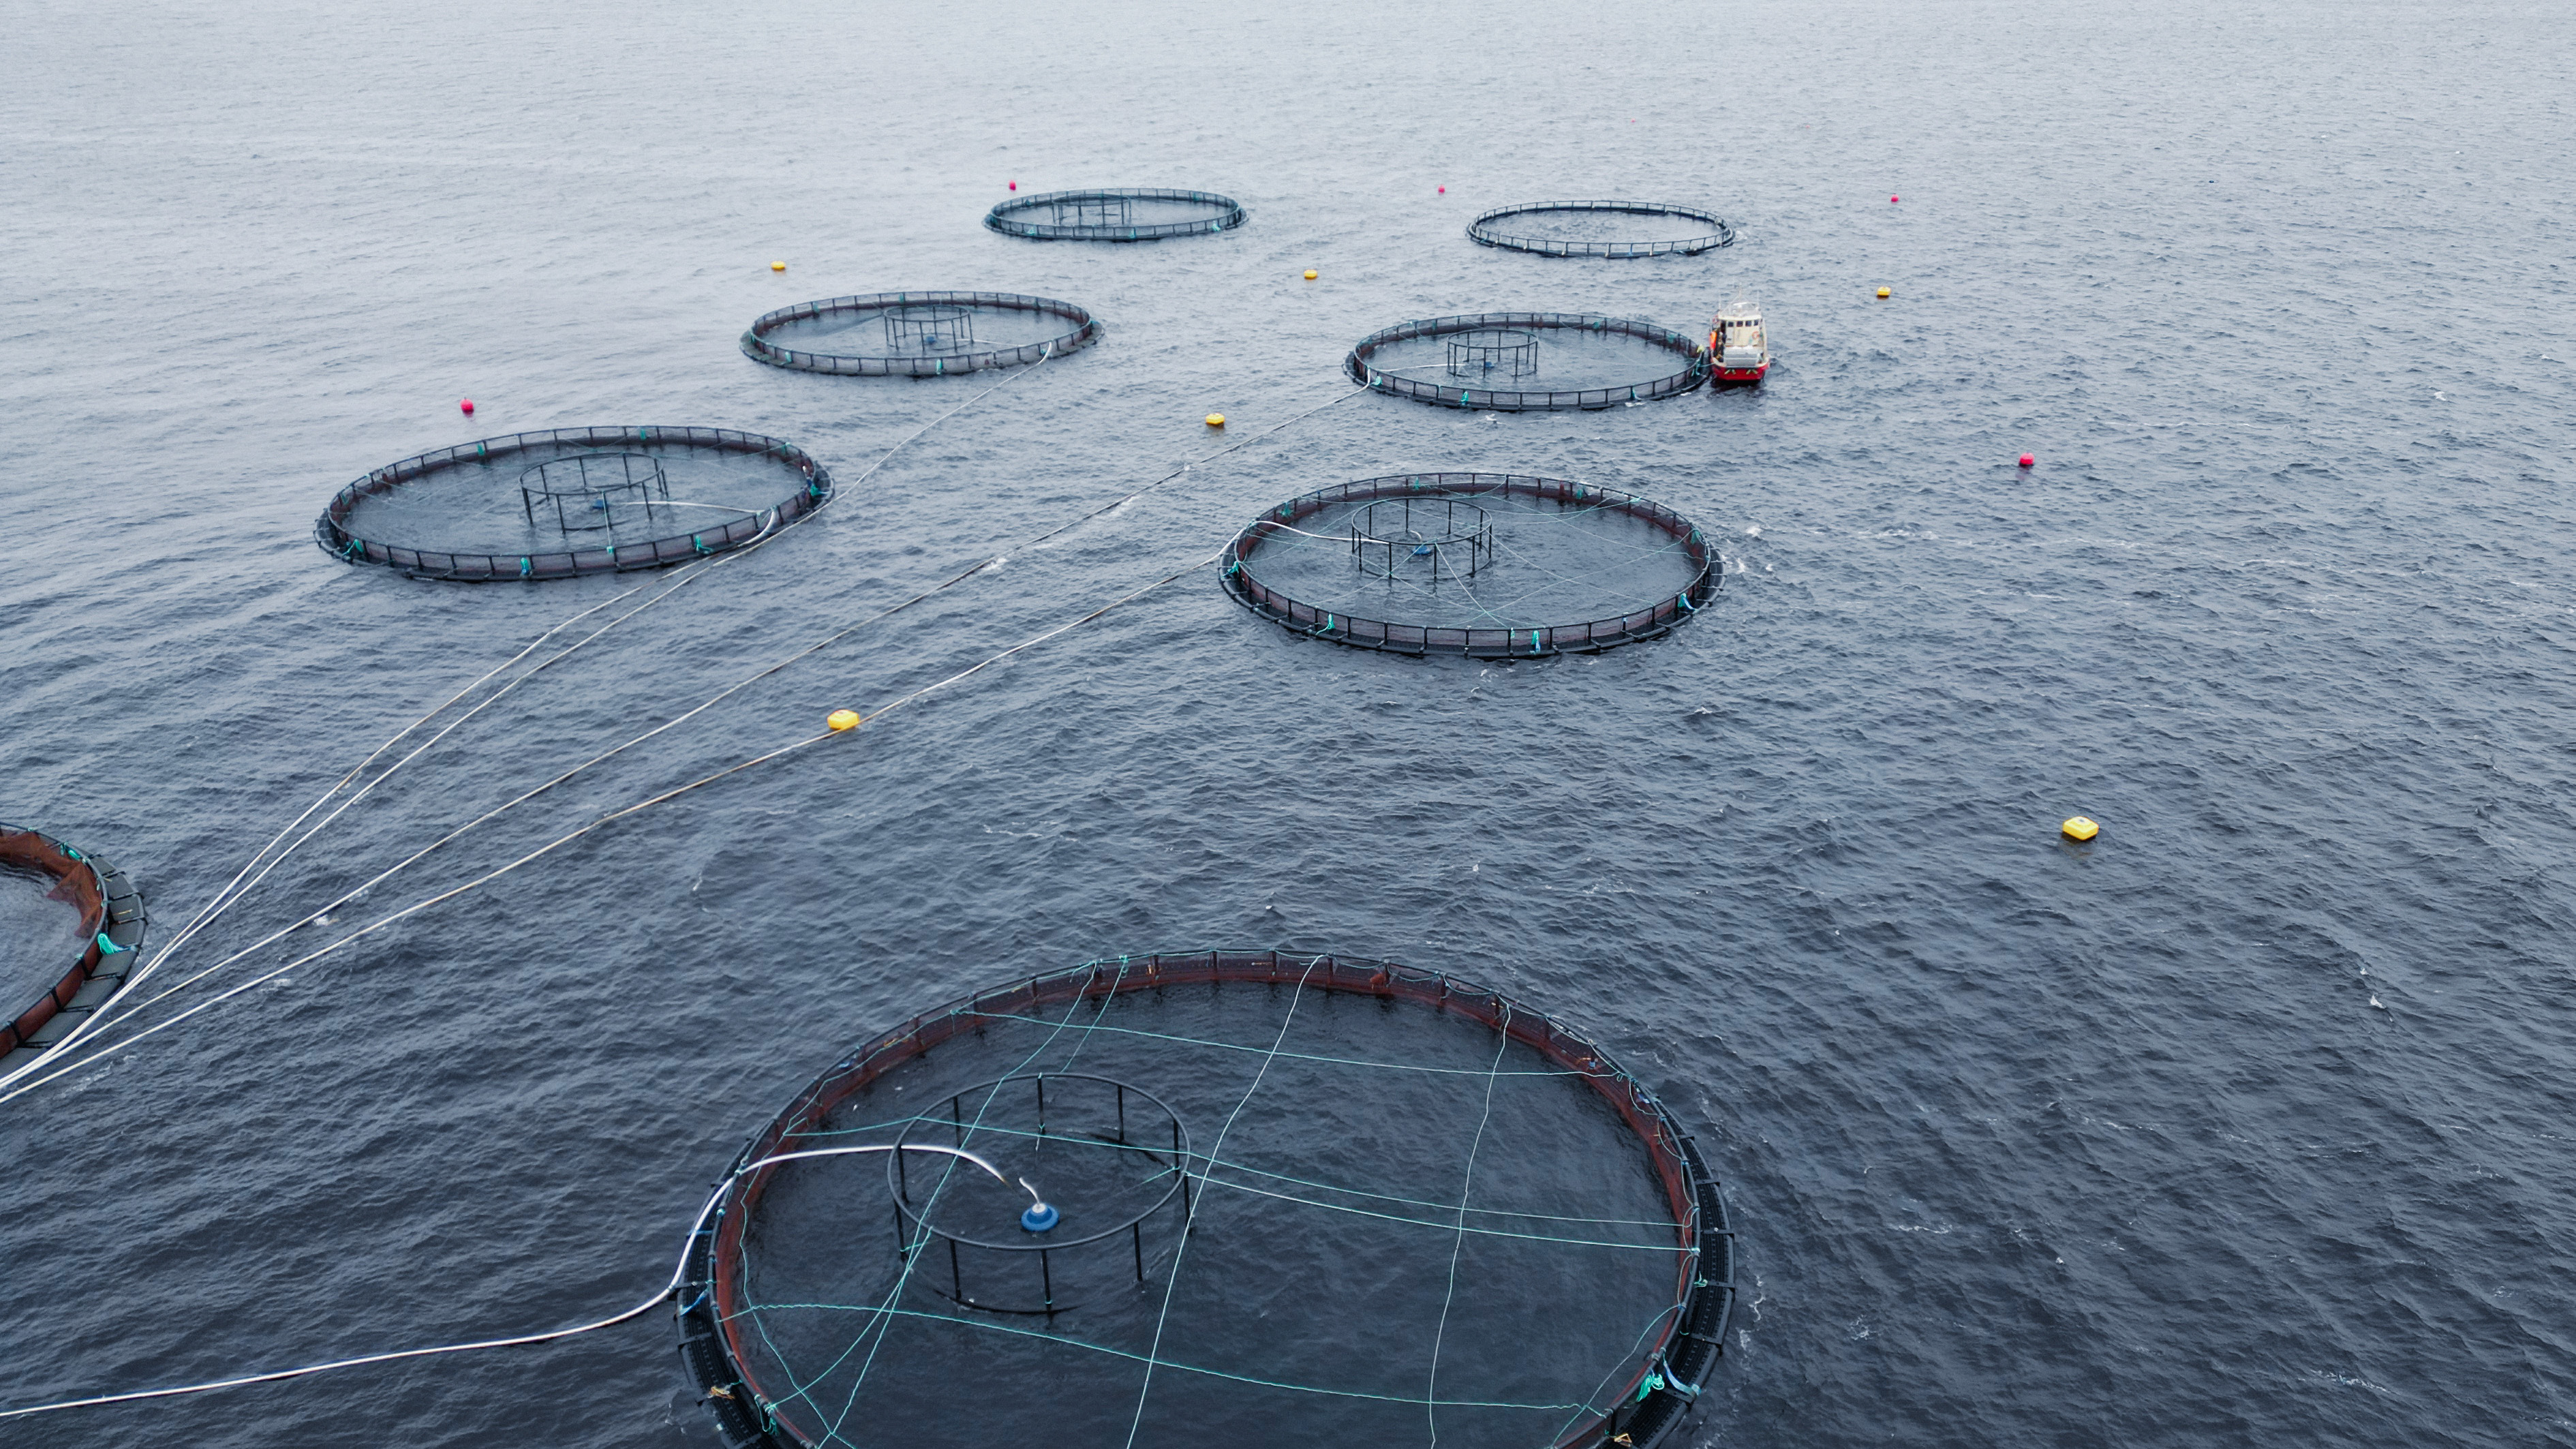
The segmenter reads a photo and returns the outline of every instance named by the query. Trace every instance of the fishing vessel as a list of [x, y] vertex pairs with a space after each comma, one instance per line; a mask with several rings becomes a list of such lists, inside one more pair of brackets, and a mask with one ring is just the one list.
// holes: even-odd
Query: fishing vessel
[[1721, 384], [1756, 384], [1764, 377], [1770, 363], [1760, 308], [1748, 302], [1739, 301], [1721, 309], [1712, 320], [1708, 343], [1712, 381]]

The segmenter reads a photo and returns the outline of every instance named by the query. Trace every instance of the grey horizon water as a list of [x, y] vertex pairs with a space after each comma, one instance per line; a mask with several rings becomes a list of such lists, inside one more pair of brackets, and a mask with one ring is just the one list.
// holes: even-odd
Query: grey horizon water
[[[1394, 956], [1505, 988], [1595, 1034], [1695, 1126], [1745, 1228], [1744, 1309], [1687, 1443], [2565, 1442], [2571, 1439], [2570, 754], [2569, 15], [2540, 5], [1634, 7], [1500, 25], [1489, 7], [1248, 16], [1192, 8], [748, 11], [466, 5], [420, 11], [34, 4], [12, 13], [0, 110], [0, 618], [1, 815], [109, 856], [138, 879], [166, 936], [270, 833], [382, 738], [561, 619], [635, 581], [448, 588], [330, 562], [307, 533], [329, 493], [371, 466], [474, 437], [559, 425], [697, 422], [794, 439], [854, 486], [811, 527], [696, 582], [525, 686], [331, 827], [195, 956], [242, 948], [502, 797], [690, 706], [760, 662], [1206, 454], [1209, 410], [1239, 439], [1351, 391], [1334, 370], [1352, 340], [1402, 319], [1500, 307], [1605, 312], [1691, 328], [1738, 291], [1762, 300], [1781, 360], [1764, 388], [1591, 414], [1483, 418], [1356, 395], [861, 635], [458, 843], [336, 918], [355, 926], [512, 859], [595, 815], [934, 680], [1210, 554], [1255, 511], [1325, 483], [1420, 467], [1571, 475], [1658, 499], [1729, 539], [1723, 602], [1663, 643], [1529, 666], [1397, 661], [1297, 641], [1228, 602], [1205, 569], [880, 724], [611, 828], [0, 1109], [0, 1239], [24, 1286], [0, 1331], [0, 1390], [13, 1405], [580, 1322], [650, 1293], [721, 1163], [838, 1050], [963, 989], [1104, 954], [1218, 942]], [[659, 1315], [582, 1340], [0, 1425], [0, 1444], [704, 1443]], [[856, 482], [884, 451], [983, 385], [790, 375], [734, 350], [751, 318], [793, 301], [899, 288], [1002, 288], [1077, 301], [1109, 324], [1102, 345], [1020, 375]], [[1565, 262], [1476, 248], [1460, 232], [1481, 209], [1577, 193], [1682, 200], [1739, 224], [1738, 245], [1696, 260]], [[1235, 195], [1252, 220], [1224, 236], [1118, 248], [1005, 240], [977, 218], [1019, 186], [1180, 185]], [[2089, 849], [2054, 838], [2078, 810], [2106, 823]]]

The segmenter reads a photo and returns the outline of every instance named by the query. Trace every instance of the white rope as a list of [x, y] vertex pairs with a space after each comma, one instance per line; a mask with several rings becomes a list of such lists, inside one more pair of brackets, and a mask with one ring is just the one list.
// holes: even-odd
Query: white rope
[[[380, 1353], [197, 1384], [111, 1394], [0, 1411], [0, 1421], [57, 1411], [202, 1393], [301, 1377], [346, 1368], [432, 1356], [541, 1343], [575, 1336], [630, 1321], [672, 1297], [685, 1279], [690, 1248], [708, 1216], [736, 1180], [747, 1173], [778, 1162], [808, 1158], [895, 1151], [893, 1144], [810, 1150], [766, 1157], [732, 1170], [699, 1209], [684, 1239], [684, 1249], [669, 1281], [652, 1296], [623, 1312], [572, 1327], [523, 1335]], [[968, 1160], [1008, 1185], [1008, 1179], [986, 1159], [959, 1149], [926, 1144], [901, 1144], [902, 1150], [929, 1152]]]
[[[496, 818], [519, 805], [568, 781], [591, 768], [692, 718], [762, 679], [769, 677], [839, 641], [857, 630], [910, 607], [984, 570], [1004, 554], [993, 559], [982, 560], [935, 585], [891, 607], [881, 610], [813, 643], [793, 651], [770, 664], [738, 680], [686, 712], [651, 729], [631, 738], [500, 805], [445, 835], [291, 924], [230, 955], [155, 995], [135, 1002], [125, 1007], [115, 1017], [99, 1024], [101, 1028], [121, 1024], [164, 999], [261, 950], [295, 931], [315, 922], [335, 909], [350, 902], [390, 877], [408, 868], [435, 851]], [[19, 1072], [0, 1082], [0, 1103], [4, 1103], [28, 1091], [106, 1058], [130, 1043], [156, 1033], [161, 1029], [216, 1003], [239, 994], [250, 986], [272, 979], [299, 964], [313, 960], [420, 909], [460, 894], [509, 871], [610, 820], [688, 791], [737, 770], [812, 743], [824, 736], [817, 736], [749, 761], [663, 795], [652, 798], [619, 812], [604, 816], [520, 860], [454, 890], [433, 897], [406, 910], [384, 918], [359, 931], [286, 965], [264, 973], [252, 981], [230, 989], [214, 998], [162, 1023], [158, 1023], [133, 1037], [108, 1048], [92, 1051], [81, 1059], [54, 1064], [55, 1053], [51, 1052], [22, 1068]], [[871, 719], [890, 710], [915, 701], [931, 693], [963, 680], [995, 664], [1100, 617], [1113, 609], [1173, 582], [1206, 563], [1211, 562], [1220, 555], [1210, 555], [1205, 558], [1194, 560], [1187, 566], [1152, 583], [1119, 598], [1069, 623], [1047, 631], [1002, 651], [969, 668], [892, 701], [869, 715]], [[1259, 433], [1254, 434], [1172, 471], [1146, 487], [1036, 537], [1017, 547], [1024, 549], [1033, 547], [1103, 514], [1114, 510], [1139, 497], [1176, 479], [1202, 463], [1207, 462], [1255, 442], [1299, 421], [1351, 397], [1362, 395], [1357, 393], [1343, 393], [1325, 403], [1299, 413]], [[611, 627], [674, 592], [689, 580], [682, 580], [651, 600], [586, 638], [581, 643], [586, 644]], [[972, 397], [920, 429], [895, 446], [898, 450], [927, 431], [932, 426], [976, 400]], [[713, 559], [709, 564], [723, 564], [747, 554], [758, 544]], [[979, 398], [1027, 373], [1017, 373], [979, 394]], [[882, 458], [861, 476], [861, 481], [883, 464], [886, 458]], [[538, 671], [532, 670], [504, 688], [512, 687]], [[416, 751], [397, 764], [395, 768], [417, 756]], [[299, 846], [315, 832], [307, 832], [306, 836], [297, 842]], [[551, 660], [537, 667], [541, 670], [556, 661]], [[372, 789], [374, 783], [381, 783], [381, 776], [366, 788]], [[167, 956], [172, 948], [164, 948], [163, 957]], [[155, 969], [161, 962], [157, 957], [154, 963]], [[47, 1066], [54, 1066], [54, 1070], [44, 1071]], [[886, 456], [891, 458], [893, 449]], [[334, 811], [333, 819], [340, 812]], [[129, 990], [134, 983], [128, 982]], [[1034, 366], [1027, 371], [1034, 372]], [[348, 808], [346, 803], [340, 809]], [[334, 792], [340, 787], [335, 785]]]
[[[136, 999], [135, 990], [192, 938], [268, 876], [274, 868], [396, 772], [518, 686], [707, 573], [758, 551], [790, 529], [820, 514], [819, 506], [782, 526], [768, 527], [751, 544], [690, 566], [653, 597], [512, 680], [374, 778], [264, 866], [259, 864], [269, 851], [399, 741], [581, 619], [652, 587], [641, 583], [570, 617], [388, 739], [331, 787], [252, 858], [208, 907], [124, 983], [118, 994], [124, 1000], [112, 1016], [104, 1008], [85, 1017], [43, 1056], [0, 1078], [0, 1103], [20, 1094], [6, 1089], [61, 1059], [57, 1054], [94, 1032], [119, 1025], [172, 994], [310, 924], [465, 832], [696, 714], [798, 656], [751, 677], [680, 717], [630, 740], [492, 811], [293, 923], [151, 997]], [[848, 486], [856, 488], [905, 447], [959, 411], [1045, 364], [1047, 354], [1033, 366], [984, 388], [900, 440]], [[29, 1085], [38, 1085], [64, 1074], [58, 1070]], [[242, 883], [254, 865], [259, 874]]]

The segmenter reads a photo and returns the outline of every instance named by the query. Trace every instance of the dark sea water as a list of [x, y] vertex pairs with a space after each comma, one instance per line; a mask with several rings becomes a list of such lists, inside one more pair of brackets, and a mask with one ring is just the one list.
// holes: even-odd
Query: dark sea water
[[[844, 1046], [966, 988], [1109, 954], [1221, 944], [1374, 954], [1461, 973], [1553, 1010], [1606, 1042], [1696, 1130], [1743, 1229], [1743, 1304], [1690, 1444], [2520, 1444], [2576, 1441], [2576, 867], [2572, 151], [2576, 16], [2555, 5], [1757, 5], [1508, 13], [1488, 7], [313, 7], [33, 2], [0, 29], [0, 814], [114, 858], [152, 900], [158, 942], [366, 751], [558, 622], [637, 581], [447, 587], [330, 561], [310, 520], [343, 482], [423, 449], [532, 427], [693, 422], [790, 438], [827, 462], [845, 490], [811, 525], [691, 581], [489, 707], [335, 822], [162, 974], [209, 967], [485, 810], [983, 557], [1008, 561], [846, 639], [479, 829], [333, 915], [345, 930], [477, 877], [602, 814], [918, 689], [1209, 556], [1258, 509], [1330, 482], [1441, 467], [1570, 476], [1656, 498], [1726, 538], [1721, 602], [1663, 642], [1534, 665], [1395, 660], [1299, 641], [1230, 603], [1208, 567], [845, 736], [624, 820], [0, 1106], [0, 1244], [17, 1290], [0, 1322], [0, 1396], [17, 1405], [571, 1323], [630, 1306], [664, 1281], [688, 1217], [739, 1143]], [[577, 1341], [0, 1424], [0, 1444], [703, 1444], [661, 1313]], [[1352, 340], [1403, 318], [1500, 308], [1609, 312], [1691, 329], [1738, 291], [1763, 301], [1779, 361], [1763, 387], [1589, 414], [1474, 416], [1357, 394], [1335, 369]], [[757, 366], [734, 343], [753, 316], [810, 297], [980, 287], [1070, 299], [1107, 321], [1101, 344], [1012, 379], [869, 468], [991, 380], [832, 379]], [[1479, 249], [1460, 230], [1487, 207], [1570, 194], [1705, 204], [1742, 239], [1702, 258], [1591, 264]], [[977, 225], [1007, 184], [1222, 190], [1252, 212], [1224, 236], [1123, 248], [1011, 241]], [[170, 999], [142, 1027], [334, 937], [308, 927]], [[1015, 545], [1232, 443], [1246, 444], [1033, 551]]]

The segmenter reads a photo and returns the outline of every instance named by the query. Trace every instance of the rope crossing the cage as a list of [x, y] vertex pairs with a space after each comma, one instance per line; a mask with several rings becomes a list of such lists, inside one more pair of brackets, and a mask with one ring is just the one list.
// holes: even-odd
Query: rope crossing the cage
[[[318, 919], [446, 845], [526, 802], [582, 774], [598, 765], [685, 722], [731, 696], [840, 641], [860, 629], [901, 612], [1002, 562], [1008, 555], [984, 559], [900, 602], [879, 611], [802, 647], [738, 680], [702, 703], [654, 728], [643, 732], [577, 765], [434, 840], [429, 845], [289, 925], [242, 949], [150, 998], [144, 998], [123, 1009], [111, 1020], [100, 1023], [103, 1027], [120, 1024], [175, 993], [253, 954]], [[6, 1102], [25, 1092], [105, 1060], [108, 1057], [198, 1012], [300, 966], [321, 958], [430, 905], [448, 900], [512, 872], [617, 819], [686, 794], [744, 769], [796, 752], [833, 736], [830, 731], [801, 739], [697, 779], [624, 808], [609, 812], [494, 871], [468, 882], [464, 885], [439, 894], [375, 921], [329, 945], [272, 969], [211, 999], [106, 1047], [95, 1049], [79, 1059], [53, 1066], [52, 1070], [40, 1072], [55, 1054], [29, 1064], [13, 1077], [0, 1079], [0, 1102]], [[1162, 588], [1214, 560], [1216, 555], [1193, 560], [1182, 568], [1063, 625], [1007, 648], [966, 669], [887, 702], [869, 715], [872, 718], [911, 703], [948, 686], [955, 684], [1014, 656], [1103, 616], [1126, 603]], [[1060, 525], [1019, 545], [1020, 549], [1035, 547], [1172, 482], [1200, 465], [1240, 449], [1348, 399], [1357, 393], [1341, 393], [1324, 403], [1289, 417], [1274, 426], [1230, 444], [1161, 476], [1159, 479], [1065, 524]], [[395, 765], [399, 768], [464, 722], [460, 718]], [[685, 584], [688, 580], [681, 581], [614, 622], [620, 622], [654, 603]], [[710, 561], [702, 567], [714, 567], [746, 555], [751, 549], [742, 549]], [[325, 794], [312, 808], [318, 808], [346, 783], [347, 778], [354, 778], [357, 770]], [[1037, 370], [1035, 366], [993, 385], [996, 389]], [[397, 735], [396, 740], [436, 715], [436, 709]], [[357, 796], [339, 806], [322, 826], [354, 804]], [[241, 897], [239, 891], [220, 903], [227, 907]], [[539, 670], [532, 669], [510, 684], [507, 690]], [[172, 948], [166, 948], [153, 964], [156, 969]], [[295, 843], [300, 847], [315, 831], [310, 831]], [[937, 419], [912, 436], [919, 436], [938, 421]], [[874, 466], [860, 476], [860, 482], [876, 470]], [[584, 644], [597, 637], [597, 632], [581, 641]], [[382, 781], [383, 775], [371, 783], [367, 789]], [[452, 703], [475, 686], [448, 701]], [[484, 706], [468, 712], [467, 718]], [[260, 871], [264, 879], [267, 869]], [[267, 868], [273, 869], [275, 860]]]

